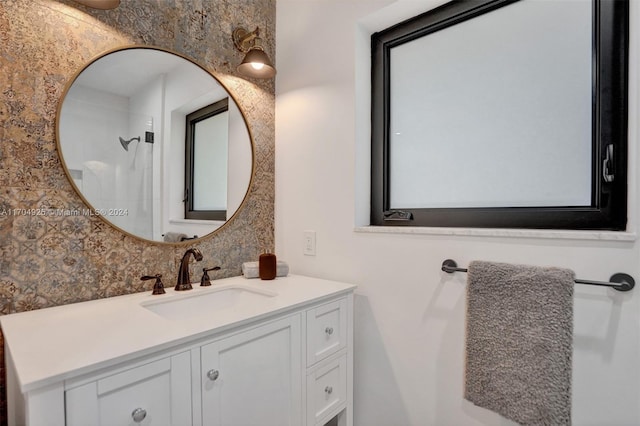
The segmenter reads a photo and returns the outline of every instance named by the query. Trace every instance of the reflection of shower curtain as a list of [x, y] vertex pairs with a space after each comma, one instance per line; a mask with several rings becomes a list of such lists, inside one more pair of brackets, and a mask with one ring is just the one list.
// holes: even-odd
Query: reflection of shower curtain
[[[92, 207], [114, 225], [132, 234], [151, 239], [153, 222], [152, 196], [153, 186], [152, 172], [153, 160], [153, 145], [145, 142], [145, 131], [153, 132], [153, 114], [157, 113], [153, 108], [158, 90], [127, 98], [87, 87], [74, 85], [68, 92], [63, 106], [65, 114], [61, 114], [60, 133], [67, 166], [74, 174], [74, 181]], [[126, 151], [118, 139], [130, 140], [137, 137], [141, 139], [131, 141]], [[138, 101], [132, 110], [132, 99]], [[144, 111], [143, 115], [134, 111]]]
[[112, 205], [114, 197], [114, 187], [113, 183], [116, 179], [116, 170], [113, 164], [109, 164], [103, 161], [93, 160], [88, 160], [83, 163], [82, 175], [83, 177], [80, 188], [87, 199], [98, 211], [105, 211], [108, 207]]
[[153, 144], [145, 142], [145, 132], [153, 132], [153, 121], [152, 117], [139, 114], [131, 114], [130, 121], [130, 133], [136, 136], [140, 136], [141, 140], [134, 149], [130, 149], [129, 153], [132, 158], [129, 160], [131, 165], [129, 173], [130, 174], [128, 190], [128, 207], [130, 220], [129, 222], [134, 234], [144, 238], [152, 239], [153, 223], [153, 217], [152, 204], [153, 198], [152, 194], [153, 186], [152, 174], [153, 162]]

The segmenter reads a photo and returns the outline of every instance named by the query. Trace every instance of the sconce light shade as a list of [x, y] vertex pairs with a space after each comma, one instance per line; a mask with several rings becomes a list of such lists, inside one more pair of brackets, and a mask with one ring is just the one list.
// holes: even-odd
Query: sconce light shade
[[88, 7], [105, 10], [109, 9], [113, 9], [117, 8], [120, 4], [120, 0], [74, 0], [76, 2]]
[[259, 36], [259, 27], [253, 31], [249, 32], [243, 28], [236, 28], [232, 34], [235, 47], [240, 51], [246, 54], [242, 62], [237, 68], [238, 72], [242, 75], [248, 77], [267, 79], [275, 76], [276, 70], [268, 56], [262, 47], [261, 40]]
[[276, 75], [276, 71], [271, 62], [267, 54], [260, 48], [254, 47], [248, 51], [242, 62], [237, 68], [238, 72], [244, 76], [265, 79], [274, 77]]

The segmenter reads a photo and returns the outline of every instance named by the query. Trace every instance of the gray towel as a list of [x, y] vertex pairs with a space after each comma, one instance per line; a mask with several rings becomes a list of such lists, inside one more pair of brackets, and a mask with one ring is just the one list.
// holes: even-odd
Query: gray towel
[[166, 232], [164, 235], [164, 242], [180, 242], [186, 239], [189, 239], [187, 235], [183, 233], [173, 232]]
[[[258, 260], [253, 262], [245, 262], [241, 265], [242, 275], [246, 278], [250, 279], [259, 277], [259, 264]], [[283, 261], [277, 260], [276, 265], [276, 277], [286, 277], [289, 272], [289, 267], [287, 263]]]
[[478, 406], [489, 409], [509, 419], [524, 425], [571, 425], [571, 373], [572, 357], [574, 272], [566, 269], [516, 265], [475, 261], [468, 266], [465, 398]]

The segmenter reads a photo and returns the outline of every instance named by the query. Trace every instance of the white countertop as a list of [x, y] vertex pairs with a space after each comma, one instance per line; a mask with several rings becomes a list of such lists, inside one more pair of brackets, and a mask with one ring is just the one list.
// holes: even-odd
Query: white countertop
[[[349, 292], [354, 289], [355, 285], [307, 277], [291, 275], [268, 281], [235, 277], [212, 281], [212, 287], [200, 287], [198, 283], [193, 284], [193, 290], [177, 292], [167, 283], [166, 294], [153, 296], [150, 291], [2, 316], [0, 320], [6, 348], [10, 351], [22, 393], [54, 383], [162, 350], [170, 348], [303, 305]], [[150, 302], [182, 298], [219, 290], [239, 285], [277, 294], [257, 303], [240, 304], [231, 309], [212, 310], [201, 316], [187, 320], [171, 320], [157, 314], [142, 306]]]

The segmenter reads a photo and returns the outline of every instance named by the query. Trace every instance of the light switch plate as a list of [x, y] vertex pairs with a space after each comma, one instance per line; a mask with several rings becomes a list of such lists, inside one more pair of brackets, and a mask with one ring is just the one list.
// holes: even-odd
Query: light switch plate
[[303, 255], [314, 256], [316, 255], [316, 232], [314, 231], [308, 230], [303, 232]]

